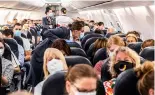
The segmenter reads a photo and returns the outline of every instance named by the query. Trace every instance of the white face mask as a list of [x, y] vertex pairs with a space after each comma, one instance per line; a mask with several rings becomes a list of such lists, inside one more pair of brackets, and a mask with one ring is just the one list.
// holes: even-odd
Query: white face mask
[[0, 51], [0, 58], [4, 53], [4, 48], [1, 48]]
[[109, 57], [113, 56], [114, 52], [109, 52]]
[[49, 13], [49, 16], [52, 17], [55, 15], [53, 13]]
[[63, 62], [61, 60], [55, 59], [53, 59], [47, 63], [47, 69], [50, 74], [51, 75], [55, 74], [57, 71], [61, 71], [64, 70], [63, 67]]
[[76, 95], [96, 95], [96, 91], [90, 92], [80, 92], [76, 91], [75, 94]]

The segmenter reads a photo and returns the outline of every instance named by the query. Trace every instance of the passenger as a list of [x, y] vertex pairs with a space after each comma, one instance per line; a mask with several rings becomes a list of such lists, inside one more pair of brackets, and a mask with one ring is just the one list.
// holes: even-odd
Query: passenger
[[53, 48], [50, 48], [46, 49], [46, 50], [44, 54], [44, 62], [43, 66], [44, 76], [45, 80], [41, 82], [36, 86], [34, 91], [34, 95], [41, 95], [42, 89], [42, 87], [44, 83], [49, 76], [54, 74], [58, 71], [67, 70], [68, 68], [64, 57], [62, 53], [62, 52], [57, 49]]
[[97, 82], [98, 78], [97, 75], [91, 66], [84, 64], [78, 64], [80, 65], [76, 65], [71, 68], [68, 72], [66, 78], [66, 90], [68, 94], [66, 95], [96, 95]]
[[144, 65], [142, 65], [138, 68], [135, 69], [135, 71], [137, 75], [137, 76], [139, 79], [137, 85], [140, 95], [154, 95], [154, 68], [155, 62], [153, 62], [146, 61], [146, 62], [142, 64]]
[[104, 23], [102, 22], [98, 22], [98, 29], [100, 30], [104, 30]]
[[3, 26], [2, 29], [3, 30], [9, 29], [9, 27], [7, 26]]
[[21, 24], [17, 23], [14, 25], [13, 32], [14, 32], [14, 36], [18, 36], [22, 38], [24, 47], [25, 60], [24, 58], [25, 61], [30, 61], [31, 55], [31, 50], [32, 52], [31, 47], [31, 45], [28, 39], [21, 37], [22, 29], [22, 28]]
[[68, 44], [67, 44], [65, 40], [61, 39], [58, 39], [54, 41], [51, 47], [54, 48], [55, 48], [61, 51], [62, 52], [64, 56], [67, 56], [71, 55], [71, 50]]
[[18, 24], [18, 19], [14, 18], [12, 22], [13, 27], [17, 22]]
[[80, 35], [83, 31], [83, 27], [84, 27], [82, 23], [79, 21], [75, 21], [77, 22], [73, 22], [72, 27], [70, 34], [70, 41], [72, 42], [76, 42], [80, 44], [80, 40], [79, 42], [80, 38]]
[[126, 36], [126, 40], [127, 44], [129, 44], [133, 42], [138, 42], [138, 40], [136, 36], [132, 35], [128, 36]]
[[62, 8], [61, 11], [60, 16], [57, 16], [56, 19], [56, 23], [58, 26], [62, 26], [67, 27], [69, 25], [67, 24], [72, 24], [73, 22], [73, 20], [65, 14], [67, 14], [67, 12], [66, 8]]
[[107, 33], [107, 34], [110, 33], [114, 33], [115, 32], [114, 28], [108, 28]]
[[94, 51], [93, 56], [97, 50], [101, 48], [107, 48], [107, 44], [108, 40], [107, 38], [98, 38], [94, 43], [94, 49], [93, 53]]
[[147, 39], [149, 40], [146, 40], [142, 43], [141, 48], [142, 51], [145, 47], [154, 46], [155, 46], [155, 40], [153, 39]]
[[82, 39], [83, 38], [85, 33], [88, 32], [90, 32], [90, 28], [86, 25], [85, 24], [83, 32], [80, 33], [80, 39]]
[[[20, 45], [18, 43], [18, 49], [19, 53], [18, 60], [21, 65], [25, 64], [24, 63], [24, 57], [25, 59], [24, 52], [24, 48]], [[2, 31], [2, 32], [4, 40], [5, 38], [9, 39], [13, 39], [14, 35], [13, 37], [13, 31], [10, 29], [9, 29]]]
[[2, 75], [1, 79], [2, 77], [1, 81], [2, 85], [1, 83], [2, 87], [7, 87], [11, 84], [14, 72], [14, 68], [11, 61], [8, 60], [3, 57], [4, 53], [5, 53], [5, 49], [4, 42], [1, 38], [0, 41], [0, 57], [2, 57]]
[[99, 28], [98, 25], [98, 23], [95, 23], [93, 28], [93, 32], [94, 31]]
[[55, 14], [53, 10], [49, 7], [46, 7], [46, 12], [45, 10], [46, 17], [43, 17], [42, 19], [42, 23], [43, 27], [48, 29], [49, 28], [55, 28], [56, 23], [55, 19], [54, 15], [55, 17]]
[[134, 51], [127, 47], [119, 47], [114, 53], [110, 59], [111, 60], [109, 66], [110, 64], [110, 69], [109, 69], [112, 76], [112, 79], [108, 81], [106, 81], [103, 83], [105, 88], [106, 95], [113, 95], [113, 87], [114, 89], [116, 79], [118, 75], [124, 71], [132, 68], [136, 68], [136, 67], [140, 66], [140, 58], [138, 54]]
[[89, 24], [90, 30], [90, 31], [94, 31], [94, 27], [95, 21], [94, 20], [90, 20]]
[[[123, 39], [121, 37], [115, 35], [111, 36], [108, 40], [107, 45], [107, 52], [110, 58], [112, 56], [114, 51], [121, 46], [125, 46]], [[102, 65], [106, 62], [109, 62], [110, 60], [108, 57], [107, 59], [97, 62], [94, 68], [100, 78], [101, 75], [101, 69]]]
[[17, 92], [13, 92], [7, 95], [32, 95], [32, 94], [26, 91], [15, 91]]

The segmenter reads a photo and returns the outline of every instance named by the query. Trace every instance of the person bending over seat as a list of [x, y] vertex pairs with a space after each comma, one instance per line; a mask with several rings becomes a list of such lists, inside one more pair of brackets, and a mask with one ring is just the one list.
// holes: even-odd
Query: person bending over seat
[[4, 58], [3, 56], [5, 52], [4, 42], [0, 37], [0, 57], [2, 57], [2, 72], [1, 83], [3, 84], [0, 84], [1, 85], [3, 86], [1, 87], [8, 87], [12, 81], [13, 76], [14, 72], [14, 68], [12, 62]]
[[[116, 51], [114, 50], [120, 47], [118, 46], [125, 46], [124, 42], [121, 37], [115, 35], [111, 36], [108, 40], [107, 45], [107, 52], [110, 58], [112, 56], [114, 51]], [[97, 62], [94, 68], [100, 78], [101, 75], [101, 68], [103, 64], [107, 61], [109, 62], [110, 61], [108, 57], [107, 59]]]
[[71, 50], [68, 44], [67, 44], [65, 40], [61, 39], [58, 39], [54, 41], [51, 47], [54, 48], [55, 48], [61, 51], [62, 52], [64, 56], [67, 56], [71, 55]]
[[106, 81], [103, 83], [105, 88], [106, 95], [112, 95], [113, 93], [113, 87], [114, 89], [116, 79], [120, 73], [124, 72], [124, 71], [132, 68], [136, 68], [136, 67], [140, 66], [140, 58], [138, 54], [134, 51], [127, 47], [119, 47], [110, 58], [110, 68], [109, 70], [112, 76], [112, 79], [108, 81]]
[[48, 48], [48, 50], [47, 48], [44, 54], [44, 61], [43, 68], [44, 76], [45, 80], [41, 82], [36, 86], [34, 91], [34, 95], [41, 95], [42, 87], [44, 83], [49, 76], [54, 74], [58, 71], [68, 70], [66, 69], [68, 69], [64, 56], [61, 51], [57, 50], [59, 49], [52, 48]]
[[147, 62], [145, 62], [139, 67], [135, 69], [135, 71], [137, 75], [137, 76], [139, 79], [137, 85], [140, 95], [154, 95], [154, 68], [155, 62], [145, 61]]
[[91, 66], [84, 64], [80, 64], [73, 66], [68, 72], [66, 76], [66, 89], [67, 95], [96, 95], [97, 82], [98, 78], [97, 75]]
[[24, 52], [25, 56], [24, 60], [26, 61], [30, 61], [31, 57], [31, 50], [32, 52], [31, 47], [29, 40], [28, 39], [21, 37], [21, 36], [22, 30], [21, 32], [22, 28], [22, 27], [20, 23], [16, 23], [14, 26], [13, 30], [14, 34], [14, 36], [19, 36], [22, 38], [24, 47]]

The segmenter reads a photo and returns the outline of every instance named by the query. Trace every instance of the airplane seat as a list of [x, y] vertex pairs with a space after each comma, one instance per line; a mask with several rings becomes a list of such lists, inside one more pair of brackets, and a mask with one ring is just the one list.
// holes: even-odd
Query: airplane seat
[[98, 61], [106, 59], [108, 57], [107, 53], [106, 48], [102, 48], [98, 50], [95, 52], [95, 54], [93, 60], [93, 66], [95, 66], [95, 65]]
[[81, 46], [84, 47], [85, 42], [90, 38], [95, 37], [102, 37], [102, 35], [94, 33], [90, 34], [89, 34], [85, 36], [84, 36], [81, 42]]
[[22, 38], [18, 36], [14, 36], [14, 38], [17, 42], [17, 43], [23, 47], [25, 46], [23, 46], [23, 42]]
[[30, 27], [30, 31], [32, 35], [33, 36], [37, 36], [37, 32], [35, 32], [35, 29], [31, 28]]
[[121, 34], [123, 33], [119, 34], [116, 34], [122, 38], [126, 37], [126, 34]]
[[21, 33], [21, 37], [22, 37], [26, 39], [28, 37], [23, 33]]
[[32, 40], [32, 34], [29, 30], [27, 33], [27, 38], [31, 40]]
[[18, 59], [19, 53], [18, 49], [18, 45], [16, 41], [17, 40], [11, 39], [4, 39], [4, 42], [8, 44], [10, 47], [12, 51], [15, 55]]
[[142, 42], [136, 42], [128, 44], [129, 49], [130, 48], [139, 54], [141, 50], [141, 46]]
[[49, 77], [44, 83], [42, 89], [42, 94], [40, 95], [50, 95], [48, 94], [57, 95], [65, 95], [65, 72], [63, 71], [59, 71], [61, 72], [58, 72], [53, 75], [49, 76]]
[[102, 80], [98, 80], [97, 83], [97, 88], [96, 93], [97, 91], [96, 95], [106, 95], [105, 92], [105, 90]]
[[65, 57], [66, 61], [66, 62], [69, 68], [71, 65], [71, 67], [77, 64], [87, 64], [92, 66], [91, 62], [86, 58], [81, 56], [67, 56]]
[[67, 43], [72, 49], [72, 47], [79, 48], [83, 48], [76, 42], [67, 42]]
[[106, 58], [108, 59], [105, 59], [101, 68], [101, 80], [104, 82], [112, 79], [112, 77], [109, 71], [109, 67], [110, 61], [109, 63], [110, 59], [111, 58]]
[[94, 43], [92, 43], [86, 53], [87, 53], [88, 59], [92, 60], [90, 61], [92, 62], [95, 52], [93, 51], [95, 51], [94, 47]]
[[89, 34], [95, 33], [93, 32], [85, 32], [84, 35], [85, 36]]
[[11, 54], [11, 50], [9, 45], [5, 43], [4, 48], [5, 46], [5, 48], [3, 56], [4, 58], [9, 60], [12, 61]]
[[143, 42], [143, 40], [139, 38], [138, 37], [138, 42]]
[[77, 55], [85, 57], [87, 57], [87, 56], [84, 50], [80, 48], [71, 48], [71, 54], [72, 56]]
[[23, 72], [22, 79], [22, 88], [25, 89], [29, 90], [31, 87], [34, 87], [34, 75], [33, 71], [32, 66], [30, 63], [24, 63], [23, 67], [21, 68], [22, 74]]
[[105, 35], [106, 38], [110, 38], [110, 36], [117, 34], [119, 33], [116, 32], [114, 33], [109, 33]]
[[101, 38], [99, 37], [91, 37], [93, 38], [89, 38], [85, 43], [83, 49], [87, 52], [91, 44], [95, 42], [98, 38]]
[[153, 46], [149, 47], [147, 47], [142, 50], [139, 55], [145, 59], [150, 61], [154, 61], [154, 52], [155, 48], [154, 50], [155, 47]]
[[114, 95], [140, 95], [138, 91], [137, 86], [138, 79], [133, 69], [129, 69], [129, 70], [122, 72], [117, 78], [114, 89]]

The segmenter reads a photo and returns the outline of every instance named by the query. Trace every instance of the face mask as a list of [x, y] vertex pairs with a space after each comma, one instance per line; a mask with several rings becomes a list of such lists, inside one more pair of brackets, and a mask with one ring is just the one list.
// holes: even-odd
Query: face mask
[[47, 63], [47, 69], [50, 74], [51, 75], [55, 74], [58, 70], [59, 71], [63, 70], [63, 62], [61, 60], [55, 59], [53, 59]]
[[114, 65], [114, 67], [115, 71], [119, 74], [124, 71], [128, 69], [134, 68], [133, 67], [133, 63], [128, 62], [124, 61], [120, 61]]
[[52, 17], [55, 15], [53, 13], [49, 13], [49, 16]]
[[80, 33], [80, 38], [81, 40], [84, 36], [84, 33]]
[[14, 36], [21, 36], [21, 31], [17, 30], [14, 32]]
[[0, 58], [4, 53], [4, 48], [1, 48], [0, 51]]
[[75, 95], [96, 95], [96, 91], [90, 92], [81, 92], [77, 91], [76, 90]]

